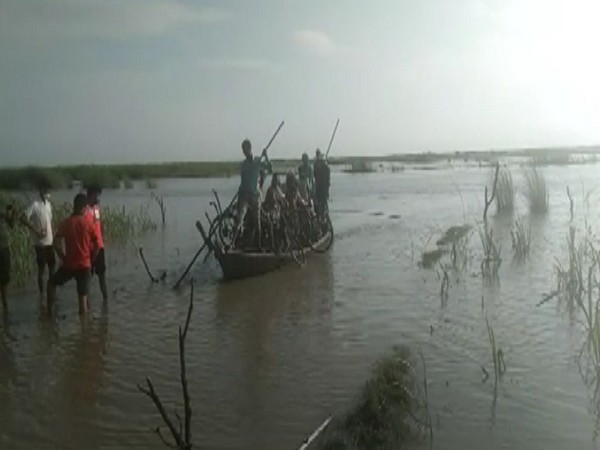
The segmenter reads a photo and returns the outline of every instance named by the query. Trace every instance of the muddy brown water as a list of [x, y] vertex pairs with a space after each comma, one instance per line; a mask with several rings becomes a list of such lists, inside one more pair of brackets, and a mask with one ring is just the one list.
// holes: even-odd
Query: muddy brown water
[[[535, 306], [552, 287], [554, 259], [565, 260], [569, 215], [566, 185], [573, 191], [578, 224], [583, 223], [583, 191], [593, 191], [586, 214], [592, 227], [598, 228], [600, 191], [594, 191], [598, 166], [544, 168], [550, 190], [550, 210], [545, 218], [532, 220], [533, 242], [530, 260], [521, 266], [510, 261], [510, 219], [490, 219], [502, 246], [503, 263], [498, 286], [485, 286], [477, 275], [482, 248], [476, 233], [470, 239], [471, 262], [458, 281], [452, 276], [448, 301], [443, 305], [439, 295], [440, 281], [435, 272], [419, 269], [416, 264], [426, 243], [450, 225], [479, 221], [483, 206], [483, 186], [489, 176], [489, 170], [463, 168], [354, 175], [334, 174], [331, 207], [336, 236], [332, 252], [311, 259], [303, 269], [295, 266], [258, 278], [222, 284], [215, 260], [195, 266], [196, 295], [187, 347], [188, 374], [193, 411], [193, 435], [196, 448], [225, 449], [295, 449], [328, 415], [342, 413], [350, 406], [376, 359], [398, 344], [422, 350], [427, 361], [430, 404], [434, 425], [433, 449], [487, 448], [595, 449], [596, 420], [591, 388], [582, 381], [576, 358], [583, 339], [581, 328], [551, 302], [539, 308]], [[151, 429], [161, 422], [150, 401], [135, 386], [150, 375], [169, 410], [182, 403], [178, 379], [177, 327], [184, 321], [190, 286], [175, 292], [170, 289], [201, 243], [193, 224], [209, 206], [211, 187], [217, 188], [226, 199], [235, 191], [236, 179], [217, 180], [164, 180], [156, 190], [164, 195], [168, 211], [167, 227], [126, 244], [108, 244], [110, 300], [107, 309], [102, 308], [96, 283], [92, 288], [92, 317], [82, 323], [77, 317], [74, 285], [61, 289], [56, 320], [41, 318], [34, 284], [12, 294], [9, 314], [0, 324], [0, 449], [74, 449], [163, 448]], [[482, 365], [492, 370], [485, 320], [486, 314], [504, 351], [508, 371], [498, 386], [498, 399], [493, 402], [493, 383], [482, 381]], [[159, 218], [158, 208], [149, 202], [149, 192], [140, 186], [130, 190], [104, 192], [103, 204], [133, 207], [149, 203], [153, 216]], [[154, 273], [167, 272], [167, 284], [150, 284], [135, 250], [141, 244]], [[516, 186], [523, 187], [522, 169], [513, 169]], [[70, 198], [71, 192], [56, 192], [55, 198]], [[521, 195], [517, 207], [526, 214]], [[414, 445], [429, 448], [426, 441]]]

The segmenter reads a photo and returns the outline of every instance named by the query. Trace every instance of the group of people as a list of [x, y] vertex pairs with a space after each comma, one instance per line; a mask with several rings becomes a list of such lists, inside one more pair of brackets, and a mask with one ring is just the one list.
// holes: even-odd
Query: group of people
[[[56, 287], [61, 286], [72, 279], [76, 280], [80, 314], [86, 314], [89, 307], [88, 296], [91, 278], [93, 274], [97, 275], [101, 292], [104, 300], [108, 299], [106, 280], [106, 264], [99, 203], [102, 190], [99, 185], [89, 185], [85, 193], [80, 193], [74, 196], [72, 214], [59, 224], [54, 234], [52, 207], [50, 199], [50, 189], [44, 185], [38, 188], [39, 196], [26, 210], [21, 211], [13, 204], [4, 205], [0, 213], [0, 292], [3, 310], [8, 309], [7, 288], [11, 278], [11, 255], [9, 245], [9, 233], [17, 224], [21, 224], [29, 229], [33, 237], [35, 258], [37, 267], [37, 282], [40, 295], [43, 299], [45, 289], [48, 312], [50, 315], [56, 296]], [[56, 254], [60, 261], [60, 267], [56, 270]], [[44, 283], [46, 268], [48, 272], [48, 282]]]
[[327, 203], [329, 198], [330, 178], [330, 169], [326, 159], [320, 149], [316, 150], [314, 164], [311, 165], [308, 154], [304, 153], [296, 174], [291, 171], [286, 174], [284, 187], [282, 186], [277, 173], [273, 173], [270, 185], [266, 191], [263, 199], [262, 190], [266, 174], [272, 171], [272, 167], [265, 152], [259, 157], [255, 157], [252, 152], [251, 142], [247, 139], [242, 142], [242, 149], [245, 159], [242, 163], [240, 172], [241, 182], [238, 191], [236, 224], [233, 239], [234, 246], [243, 228], [247, 213], [250, 211], [257, 230], [259, 247], [261, 247], [261, 210], [272, 216], [278, 216], [282, 210], [292, 210], [302, 207], [313, 208], [317, 218], [322, 218], [327, 210]]

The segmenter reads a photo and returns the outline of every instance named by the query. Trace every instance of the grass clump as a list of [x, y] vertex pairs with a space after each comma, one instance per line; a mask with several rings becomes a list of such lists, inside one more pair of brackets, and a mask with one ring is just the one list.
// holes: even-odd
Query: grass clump
[[447, 249], [441, 248], [437, 248], [432, 250], [423, 252], [421, 260], [418, 264], [421, 267], [425, 269], [431, 269], [437, 264], [444, 254], [448, 253]]
[[[378, 361], [374, 367], [372, 376], [366, 383], [354, 408], [342, 419], [333, 423], [322, 442], [320, 450], [385, 449], [396, 449], [419, 429], [429, 420], [424, 413], [423, 397], [414, 372], [410, 352], [404, 348], [396, 348], [391, 354]], [[423, 420], [418, 419], [420, 415], [425, 416]]]
[[514, 227], [511, 231], [511, 236], [512, 246], [514, 253], [514, 258], [519, 261], [524, 261], [529, 257], [531, 242], [531, 229], [529, 225], [525, 223], [525, 220], [521, 217], [515, 221]]
[[497, 214], [512, 213], [514, 209], [515, 197], [515, 193], [512, 176], [508, 168], [504, 167], [499, 170], [496, 195], [495, 199], [496, 203], [496, 210]]
[[525, 175], [526, 187], [526, 196], [529, 204], [530, 212], [533, 214], [544, 214], [547, 212], [549, 204], [549, 194], [544, 176], [535, 167], [528, 170]]

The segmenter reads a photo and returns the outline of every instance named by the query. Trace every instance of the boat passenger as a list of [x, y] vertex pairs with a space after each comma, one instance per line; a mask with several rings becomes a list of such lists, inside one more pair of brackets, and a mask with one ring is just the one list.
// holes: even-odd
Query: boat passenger
[[315, 189], [314, 193], [315, 203], [315, 211], [319, 217], [322, 217], [326, 208], [329, 196], [330, 180], [330, 169], [319, 148], [316, 151], [316, 160], [314, 166], [314, 183]]
[[307, 203], [312, 195], [313, 187], [313, 171], [307, 154], [303, 152], [302, 157], [302, 163], [298, 168], [299, 184], [298, 182], [299, 192], [303, 199], [304, 199]]
[[292, 172], [288, 172], [286, 176], [286, 184], [285, 195], [286, 205], [288, 209], [295, 209], [301, 206], [306, 204], [306, 203], [300, 193], [299, 184], [298, 180]]
[[273, 174], [270, 185], [266, 192], [265, 199], [263, 205], [264, 208], [267, 213], [275, 213], [279, 210], [282, 203], [284, 199], [284, 195], [281, 189], [279, 179], [277, 174]]
[[106, 281], [106, 260], [104, 244], [102, 237], [102, 230], [100, 210], [100, 196], [102, 192], [102, 188], [99, 184], [93, 183], [87, 187], [87, 199], [88, 203], [85, 209], [85, 215], [95, 228], [98, 241], [98, 253], [96, 259], [92, 263], [92, 276], [97, 274], [100, 290], [104, 301], [108, 301], [108, 293]]
[[233, 240], [234, 245], [237, 238], [243, 226], [245, 217], [249, 208], [256, 225], [259, 238], [259, 248], [260, 244], [261, 229], [260, 218], [261, 200], [258, 186], [261, 170], [267, 169], [266, 158], [262, 157], [254, 157], [252, 153], [252, 148], [250, 140], [244, 139], [241, 146], [245, 159], [242, 163], [240, 168], [241, 182], [238, 190], [237, 211], [235, 230]]

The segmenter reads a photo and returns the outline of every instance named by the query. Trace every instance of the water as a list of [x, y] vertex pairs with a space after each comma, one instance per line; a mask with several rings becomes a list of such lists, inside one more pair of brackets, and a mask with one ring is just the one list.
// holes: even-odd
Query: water
[[[496, 236], [501, 237], [503, 258], [499, 286], [484, 286], [477, 274], [481, 255], [479, 239], [475, 233], [470, 240], [471, 262], [458, 281], [452, 276], [448, 302], [442, 306], [439, 295], [440, 281], [434, 271], [420, 270], [416, 265], [427, 242], [451, 225], [479, 221], [483, 208], [483, 188], [490, 171], [476, 168], [449, 168], [433, 171], [408, 170], [394, 174], [333, 175], [331, 211], [337, 238], [330, 253], [310, 259], [305, 268], [291, 266], [263, 277], [229, 283], [219, 283], [219, 268], [213, 259], [195, 267], [196, 295], [187, 344], [188, 377], [192, 401], [194, 445], [201, 449], [294, 449], [330, 414], [342, 413], [350, 407], [375, 360], [398, 344], [422, 350], [427, 361], [430, 405], [434, 424], [434, 449], [486, 448], [577, 449], [595, 448], [596, 417], [592, 414], [591, 391], [582, 381], [576, 359], [583, 337], [580, 325], [572, 321], [552, 301], [540, 307], [535, 306], [553, 286], [554, 257], [565, 260], [569, 215], [565, 186], [570, 185], [579, 222], [583, 214], [583, 191], [595, 189], [597, 166], [552, 167], [544, 170], [550, 189], [550, 211], [545, 218], [532, 221], [533, 245], [530, 260], [522, 266], [510, 262], [510, 220], [490, 219]], [[107, 311], [102, 308], [95, 279], [92, 290], [92, 317], [83, 323], [78, 320], [74, 284], [60, 290], [56, 321], [41, 318], [34, 284], [11, 295], [9, 316], [0, 324], [0, 448], [98, 449], [119, 448], [161, 449], [161, 443], [151, 429], [162, 423], [151, 402], [135, 386], [150, 376], [169, 411], [181, 406], [176, 328], [185, 321], [190, 285], [175, 293], [170, 288], [201, 244], [194, 223], [208, 207], [213, 186], [228, 200], [236, 188], [236, 179], [215, 180], [167, 180], [158, 184], [167, 206], [167, 227], [132, 243], [107, 248], [111, 297]], [[482, 382], [481, 365], [493, 370], [485, 322], [486, 314], [494, 328], [498, 345], [503, 348], [508, 370], [493, 402], [493, 382]], [[104, 192], [103, 204], [133, 207], [149, 203], [149, 192], [141, 188], [128, 191]], [[135, 251], [141, 245], [154, 273], [167, 272], [168, 284], [151, 284]], [[598, 230], [598, 193], [592, 193], [587, 216]], [[523, 186], [520, 169], [513, 170], [516, 185]], [[54, 198], [69, 198], [73, 193], [59, 191]], [[159, 218], [158, 206], [150, 204], [155, 218]], [[416, 442], [415, 447], [429, 447], [427, 442]]]

